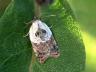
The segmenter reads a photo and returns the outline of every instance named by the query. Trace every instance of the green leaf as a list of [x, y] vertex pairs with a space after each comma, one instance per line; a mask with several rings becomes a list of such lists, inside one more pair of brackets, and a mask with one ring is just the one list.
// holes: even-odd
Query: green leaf
[[10, 2], [12, 0], [0, 0], [0, 17], [3, 15], [4, 11]]
[[[26, 22], [27, 22], [34, 18], [34, 10], [33, 1], [31, 0], [12, 0], [8, 7], [6, 9], [3, 15], [0, 19], [0, 72], [79, 72], [83, 70], [85, 65], [85, 51], [82, 38], [81, 36], [79, 27], [77, 22], [71, 9], [66, 1], [67, 0], [56, 0], [52, 5], [46, 6], [42, 6], [42, 12], [41, 10], [42, 15], [41, 19], [43, 19], [41, 20], [47, 23], [49, 27], [52, 26], [52, 28], [51, 29], [58, 43], [60, 51], [60, 57], [55, 59], [53, 58], [49, 58], [44, 64], [40, 64], [32, 51], [31, 44], [29, 38], [25, 37], [23, 37], [28, 31], [29, 28], [23, 23]], [[32, 56], [32, 60], [31, 58]]]
[[31, 45], [28, 39], [29, 38], [23, 37], [27, 32], [27, 30], [26, 27], [27, 29], [25, 22], [27, 22], [31, 20], [33, 16], [34, 12], [33, 14], [33, 2], [29, 0], [12, 0], [6, 9], [4, 13], [0, 19], [0, 72], [28, 72], [29, 69], [29, 65], [30, 63], [32, 50]]

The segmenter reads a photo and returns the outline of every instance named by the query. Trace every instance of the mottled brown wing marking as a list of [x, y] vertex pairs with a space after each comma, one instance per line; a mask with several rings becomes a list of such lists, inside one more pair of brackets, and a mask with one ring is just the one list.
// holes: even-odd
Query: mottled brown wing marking
[[50, 56], [56, 58], [60, 55], [58, 47], [56, 42], [53, 36], [51, 38], [51, 42], [49, 43], [52, 43], [48, 45], [52, 45], [50, 47]]
[[59, 52], [58, 47], [55, 40], [53, 36], [51, 36], [51, 37], [48, 41], [44, 42], [40, 42], [40, 44], [34, 43], [32, 43], [33, 47], [33, 49], [40, 63], [44, 63], [49, 56], [52, 57], [56, 58], [60, 55]]
[[47, 59], [49, 54], [47, 53], [50, 53], [49, 50], [48, 46], [46, 42], [44, 43], [41, 42], [40, 44], [33, 43], [32, 46], [33, 44], [33, 49], [36, 54], [37, 57], [40, 63], [44, 63], [46, 59]]

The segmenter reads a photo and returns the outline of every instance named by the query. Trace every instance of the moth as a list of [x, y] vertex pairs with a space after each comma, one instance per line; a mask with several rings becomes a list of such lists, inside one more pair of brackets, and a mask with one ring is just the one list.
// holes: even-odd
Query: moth
[[41, 5], [45, 4], [49, 4], [53, 3], [53, 0], [36, 0], [37, 4]]
[[40, 20], [35, 20], [32, 24], [29, 31], [29, 37], [33, 47], [33, 51], [34, 51], [36, 56], [38, 59], [40, 63], [44, 63], [47, 59], [48, 57], [52, 57], [56, 58], [59, 57], [60, 54], [59, 51], [57, 44], [54, 38], [50, 29], [45, 23]]

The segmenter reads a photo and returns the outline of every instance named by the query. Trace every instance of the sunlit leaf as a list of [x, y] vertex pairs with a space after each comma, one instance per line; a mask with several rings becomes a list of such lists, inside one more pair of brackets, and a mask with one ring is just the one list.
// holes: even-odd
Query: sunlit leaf
[[[72, 14], [71, 8], [66, 8], [69, 7], [67, 2], [65, 0], [59, 1], [60, 0], [56, 1], [55, 2], [55, 3], [48, 7], [43, 7], [42, 10], [42, 17], [41, 19], [47, 23], [49, 27], [53, 26], [52, 27], [51, 31], [52, 30], [57, 41], [59, 46], [60, 52], [61, 54], [59, 58], [55, 59], [51, 58], [47, 60], [45, 64], [42, 64], [38, 63], [36, 59], [32, 63], [32, 72], [79, 72], [83, 70], [84, 68], [85, 60], [85, 56], [84, 47], [81, 36], [78, 24], [75, 19], [75, 17], [73, 17], [73, 12]], [[34, 60], [34, 55], [33, 58]], [[62, 3], [63, 2], [65, 3]]]

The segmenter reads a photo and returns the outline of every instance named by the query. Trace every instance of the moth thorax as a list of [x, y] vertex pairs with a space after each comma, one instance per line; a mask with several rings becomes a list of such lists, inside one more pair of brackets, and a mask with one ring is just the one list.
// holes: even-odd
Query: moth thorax
[[38, 29], [35, 34], [35, 36], [41, 38], [41, 40], [46, 40], [44, 39], [47, 33], [46, 30], [39, 28]]
[[52, 35], [52, 33], [50, 29], [47, 25], [48, 24], [46, 24], [43, 22], [39, 20], [37, 20], [33, 22], [31, 27], [30, 28], [29, 33], [30, 41], [36, 43], [45, 42], [49, 40]]

